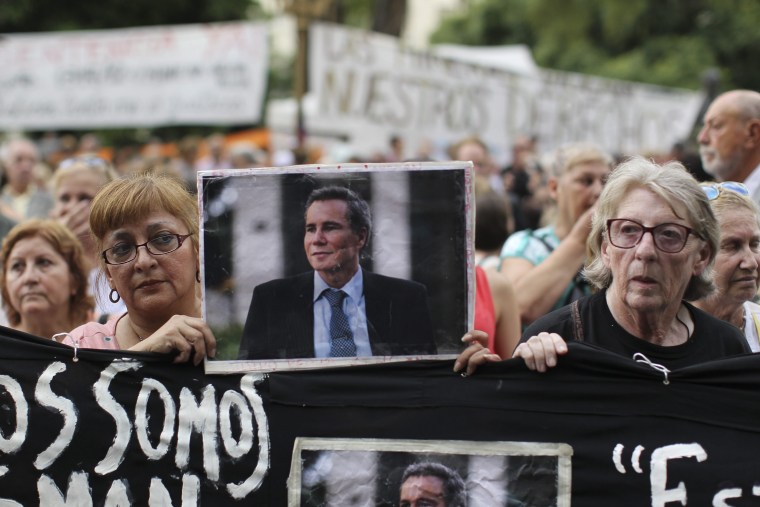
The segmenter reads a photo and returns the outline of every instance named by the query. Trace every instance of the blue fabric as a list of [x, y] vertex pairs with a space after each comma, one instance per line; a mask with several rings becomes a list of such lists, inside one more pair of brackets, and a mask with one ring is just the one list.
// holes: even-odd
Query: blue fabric
[[330, 357], [351, 357], [356, 356], [356, 346], [353, 340], [353, 335], [347, 317], [343, 311], [342, 306], [346, 293], [338, 289], [326, 289], [322, 294], [329, 303], [331, 308], [330, 331], [331, 344]]

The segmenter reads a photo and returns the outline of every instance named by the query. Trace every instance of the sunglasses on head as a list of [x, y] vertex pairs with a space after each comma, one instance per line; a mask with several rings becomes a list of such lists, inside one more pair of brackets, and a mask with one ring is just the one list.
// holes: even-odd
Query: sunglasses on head
[[81, 155], [66, 159], [59, 163], [58, 167], [59, 171], [75, 165], [82, 165], [93, 168], [108, 168], [110, 164], [105, 160], [95, 155]]
[[743, 196], [749, 196], [749, 189], [742, 183], [729, 181], [715, 184], [703, 185], [701, 187], [709, 201], [717, 199], [720, 194], [723, 190], [727, 190]]

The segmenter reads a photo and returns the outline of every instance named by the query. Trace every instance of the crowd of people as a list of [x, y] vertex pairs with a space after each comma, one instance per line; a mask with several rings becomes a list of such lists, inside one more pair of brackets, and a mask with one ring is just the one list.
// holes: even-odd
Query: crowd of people
[[[699, 183], [681, 162], [632, 157], [608, 171], [602, 169], [607, 163], [599, 163], [597, 172], [584, 176], [588, 187], [599, 189], [581, 205], [557, 210], [577, 219], [585, 228], [573, 250], [577, 256], [568, 256], [552, 271], [546, 265], [560, 251], [561, 245], [545, 245], [543, 258], [537, 256], [525, 266], [552, 278], [560, 288], [579, 275], [594, 290], [586, 296], [578, 294], [562, 301], [562, 306], [540, 316], [521, 313], [526, 329], [511, 356], [522, 358], [530, 369], [541, 371], [556, 366], [560, 357], [568, 352], [567, 341], [590, 343], [629, 358], [643, 358], [664, 371], [758, 350], [756, 303], [760, 279], [757, 205], [760, 194], [760, 92], [735, 89], [718, 96], [706, 110], [697, 140], [704, 170], [718, 181]], [[505, 358], [489, 345], [487, 333], [476, 328], [461, 338], [468, 346], [455, 363], [455, 370], [471, 375], [480, 365]], [[510, 260], [516, 248], [516, 233], [504, 244], [501, 267], [512, 277]], [[529, 287], [520, 287], [518, 297], [530, 296]], [[594, 177], [600, 178], [603, 187], [594, 183]], [[584, 193], [574, 192], [581, 200]]]
[[[567, 144], [541, 155], [535, 138], [524, 136], [514, 141], [512, 165], [499, 170], [482, 141], [472, 136], [450, 146], [449, 159], [472, 161], [474, 171], [475, 220], [474, 251], [474, 326], [462, 338], [462, 348], [453, 369], [467, 377], [486, 363], [517, 357], [538, 373], [555, 367], [569, 351], [568, 342], [588, 343], [633, 360], [642, 359], [663, 372], [760, 350], [760, 92], [736, 90], [719, 95], [706, 111], [698, 138], [702, 167], [715, 181], [699, 181], [678, 156], [617, 158], [589, 141]], [[202, 315], [199, 213], [195, 186], [197, 170], [254, 167], [271, 164], [271, 157], [254, 145], [227, 146], [219, 134], [206, 138], [204, 155], [199, 152], [199, 137], [178, 142], [176, 156], [165, 156], [157, 146], [148, 146], [141, 157], [107, 160], [92, 136], [83, 136], [80, 149], [51, 149], [54, 140], [11, 137], [0, 145], [2, 184], [0, 191], [0, 293], [4, 326], [74, 347], [164, 353], [175, 362], [199, 363], [216, 355], [217, 340]], [[240, 345], [240, 359], [329, 358], [381, 355], [434, 355], [436, 348], [424, 285], [372, 273], [359, 262], [373, 232], [369, 203], [351, 189], [327, 185], [312, 191], [304, 207], [304, 252], [313, 272], [271, 281], [254, 289]], [[420, 462], [406, 467], [398, 488], [399, 506], [467, 505], [467, 483], [457, 471], [440, 463]], [[385, 161], [402, 161], [403, 141], [395, 136]]]
[[[10, 137], [0, 147], [3, 176], [0, 213], [2, 238], [0, 279], [4, 324], [20, 331], [79, 347], [173, 353], [175, 361], [192, 361], [197, 364], [215, 353], [215, 337], [201, 317], [198, 205], [187, 178], [167, 164], [144, 171], [145, 167], [123, 173], [95, 152], [71, 153], [66, 159], [51, 151], [43, 160], [43, 144], [24, 137]], [[55, 170], [47, 170], [45, 160], [56, 160]], [[208, 160], [198, 158], [198, 165]]]
[[[640, 353], [670, 369], [759, 349], [760, 306], [755, 303], [760, 273], [760, 93], [735, 89], [716, 98], [705, 114], [698, 140], [703, 169], [718, 181], [701, 183], [677, 160], [631, 157], [621, 161], [588, 141], [566, 144], [547, 154], [538, 153], [538, 140], [527, 136], [515, 140], [511, 165], [500, 170], [490, 157], [487, 145], [475, 137], [451, 145], [449, 158], [473, 162], [476, 203], [474, 327], [463, 337], [464, 349], [454, 368], [471, 374], [482, 363], [521, 356], [529, 368], [542, 371], [557, 364], [569, 340], [592, 343], [628, 357]], [[199, 138], [189, 137], [178, 143], [175, 156], [166, 156], [157, 146], [147, 146], [141, 158], [119, 155], [108, 161], [93, 135], [82, 136], [79, 147], [45, 138], [9, 137], [0, 148], [3, 184], [0, 190], [0, 252], [3, 317], [8, 327], [75, 346], [175, 353], [175, 360], [199, 362], [215, 352], [215, 338], [201, 316], [198, 208], [194, 194], [196, 170], [262, 166], [271, 162], [271, 157], [254, 145], [228, 146], [219, 134], [206, 138], [201, 156]], [[313, 219], [310, 244], [333, 246], [331, 235], [345, 222], [339, 241], [356, 240], [357, 259], [371, 229], [358, 229], [341, 198], [327, 196], [316, 203], [331, 210], [332, 216]], [[330, 341], [333, 305], [325, 303], [319, 318], [324, 322], [323, 339]], [[404, 142], [395, 136], [385, 161], [401, 160]], [[348, 329], [349, 336], [374, 336], [359, 329]], [[361, 293], [353, 311], [365, 312]], [[323, 264], [331, 259], [320, 250], [316, 255]]]

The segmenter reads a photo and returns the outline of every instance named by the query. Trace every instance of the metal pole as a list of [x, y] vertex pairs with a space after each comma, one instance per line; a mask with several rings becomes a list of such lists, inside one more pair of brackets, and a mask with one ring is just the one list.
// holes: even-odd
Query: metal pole
[[303, 106], [303, 98], [306, 92], [308, 37], [308, 31], [311, 20], [321, 17], [330, 5], [332, 0], [283, 0], [284, 10], [294, 15], [297, 23], [297, 45], [296, 64], [294, 76], [294, 98], [296, 102], [296, 132], [297, 146], [300, 151], [304, 148], [306, 133]]

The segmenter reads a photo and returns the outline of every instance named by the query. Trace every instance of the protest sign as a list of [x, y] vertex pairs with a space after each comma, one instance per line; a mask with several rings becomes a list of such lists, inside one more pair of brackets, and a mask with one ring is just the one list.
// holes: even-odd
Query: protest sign
[[668, 151], [674, 143], [689, 135], [702, 101], [701, 95], [697, 92], [551, 70], [540, 69], [533, 73], [521, 74], [436, 55], [434, 46], [428, 51], [409, 50], [395, 37], [329, 23], [314, 23], [310, 30], [310, 88], [317, 105], [307, 123], [310, 132], [342, 134], [358, 149], [368, 153], [385, 149], [391, 135], [399, 135], [413, 148], [424, 140], [450, 143], [475, 134], [493, 148], [498, 159], [503, 158], [505, 148], [520, 135], [537, 135], [542, 151], [553, 149], [564, 143], [585, 140], [593, 141], [612, 153], [638, 153], [650, 151]]
[[[348, 505], [350, 499], [369, 494], [371, 505], [396, 505], [402, 474], [411, 463], [436, 461], [456, 470], [463, 480], [470, 507], [502, 505], [578, 505], [589, 506], [756, 505], [760, 497], [758, 478], [760, 437], [760, 356], [740, 356], [671, 372], [666, 383], [661, 371], [588, 345], [572, 343], [557, 367], [544, 374], [528, 371], [519, 359], [487, 365], [467, 379], [451, 372], [452, 361], [427, 361], [268, 374], [204, 375], [202, 367], [172, 364], [168, 357], [138, 353], [75, 349], [4, 328], [0, 336], [0, 505], [272, 505]], [[367, 476], [357, 463], [377, 472]]]
[[34, 130], [203, 124], [256, 124], [261, 120], [268, 65], [267, 27], [264, 23], [230, 22], [198, 25], [184, 25], [86, 31], [3, 35], [0, 42], [0, 129]]
[[[473, 261], [474, 235], [473, 179], [471, 162], [317, 165], [241, 170], [200, 171], [198, 183], [202, 220], [201, 250], [204, 293], [204, 316], [219, 340], [218, 359], [207, 363], [207, 371], [232, 372], [332, 366], [446, 355], [453, 357], [461, 347], [460, 337], [472, 324], [474, 297]], [[329, 347], [320, 348], [319, 327], [314, 318], [328, 271], [341, 269], [339, 264], [357, 266], [350, 278], [359, 277], [364, 291], [354, 293], [350, 303], [365, 310], [356, 312], [356, 357], [328, 357]], [[338, 214], [342, 220], [366, 222], [366, 236], [358, 250], [321, 239], [306, 244], [310, 225], [306, 223], [307, 203], [321, 189], [351, 191], [358, 205]], [[247, 364], [245, 360], [256, 360], [258, 364]]]

